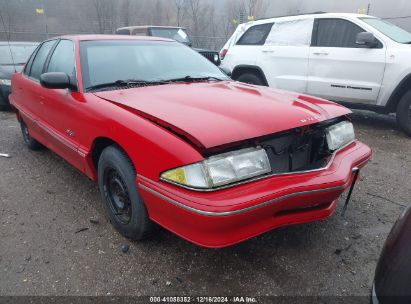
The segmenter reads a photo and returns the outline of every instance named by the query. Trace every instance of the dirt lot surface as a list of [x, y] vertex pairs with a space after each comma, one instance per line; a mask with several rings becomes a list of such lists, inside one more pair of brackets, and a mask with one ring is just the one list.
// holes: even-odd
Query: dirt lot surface
[[[393, 223], [406, 206], [411, 203], [411, 139], [398, 131], [393, 117], [373, 114], [368, 112], [356, 112], [353, 116], [358, 138], [371, 146], [374, 152], [373, 160], [363, 172], [345, 218], [340, 217], [341, 203], [337, 213], [325, 221], [277, 229], [233, 247], [216, 250], [199, 248], [164, 230], [160, 231], [156, 238], [142, 243], [128, 241], [118, 234], [107, 221], [96, 185], [49, 150], [38, 152], [29, 151], [23, 144], [18, 123], [11, 113], [0, 113], [0, 153], [8, 153], [13, 157], [0, 159], [0, 295], [248, 295], [369, 295], [375, 267], [385, 239]], [[126, 243], [130, 246], [128, 253], [123, 253], [120, 247]]]

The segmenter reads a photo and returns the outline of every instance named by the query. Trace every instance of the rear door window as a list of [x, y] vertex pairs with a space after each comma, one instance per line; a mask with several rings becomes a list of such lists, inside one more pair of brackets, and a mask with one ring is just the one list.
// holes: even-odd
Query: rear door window
[[272, 27], [271, 31], [268, 36], [266, 40], [266, 45], [282, 46], [310, 46], [314, 19], [304, 19], [302, 20], [296, 20], [281, 22], [276, 22]]
[[49, 53], [56, 41], [57, 40], [50, 40], [52, 41], [47, 41], [43, 43], [41, 47], [39, 49], [32, 63], [29, 76], [32, 78], [39, 80], [40, 76], [43, 72], [44, 65]]
[[239, 40], [236, 45], [264, 45], [264, 44], [271, 29], [273, 25], [273, 23], [268, 23], [266, 24], [256, 25], [249, 28], [243, 35]]

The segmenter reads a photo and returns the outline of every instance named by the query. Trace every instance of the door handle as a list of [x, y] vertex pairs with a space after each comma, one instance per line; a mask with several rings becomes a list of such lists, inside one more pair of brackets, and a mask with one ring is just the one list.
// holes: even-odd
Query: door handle
[[323, 56], [329, 55], [329, 52], [323, 51], [318, 51], [320, 52], [315, 52], [312, 54], [317, 55], [325, 55]]
[[273, 53], [276, 51], [272, 49], [263, 49], [262, 52], [265, 53]]

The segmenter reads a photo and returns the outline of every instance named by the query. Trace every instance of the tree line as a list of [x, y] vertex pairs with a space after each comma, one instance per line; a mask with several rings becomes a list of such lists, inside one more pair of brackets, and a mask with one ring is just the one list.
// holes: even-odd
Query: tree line
[[[179, 26], [187, 28], [192, 37], [195, 46], [217, 49], [228, 39], [239, 23], [252, 19], [257, 19], [264, 16], [269, 6], [269, 0], [39, 0], [35, 1], [21, 0], [0, 0], [0, 11], [2, 19], [0, 26], [2, 34], [0, 38], [4, 39], [6, 31], [12, 38], [20, 36], [25, 37], [17, 40], [43, 40], [35, 38], [46, 33], [48, 37], [61, 34], [88, 33], [110, 34], [120, 27], [135, 25], [164, 25]], [[28, 35], [29, 31], [32, 35]]]

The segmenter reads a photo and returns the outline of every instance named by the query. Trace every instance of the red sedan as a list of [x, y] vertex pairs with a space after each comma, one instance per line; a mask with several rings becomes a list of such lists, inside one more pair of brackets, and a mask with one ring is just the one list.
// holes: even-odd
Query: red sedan
[[338, 200], [343, 191], [351, 186], [356, 172], [366, 164], [371, 156], [370, 148], [355, 139], [353, 126], [348, 119], [349, 110], [332, 102], [303, 95], [233, 82], [219, 69], [193, 50], [172, 40], [126, 36], [66, 36], [45, 41], [34, 52], [23, 71], [13, 77], [11, 101], [21, 125], [24, 141], [32, 149], [46, 147], [58, 154], [98, 184], [107, 213], [112, 223], [122, 235], [132, 239], [142, 239], [150, 234], [155, 223], [196, 244], [207, 247], [223, 247], [237, 243], [280, 226], [303, 223], [327, 218], [335, 211]]

